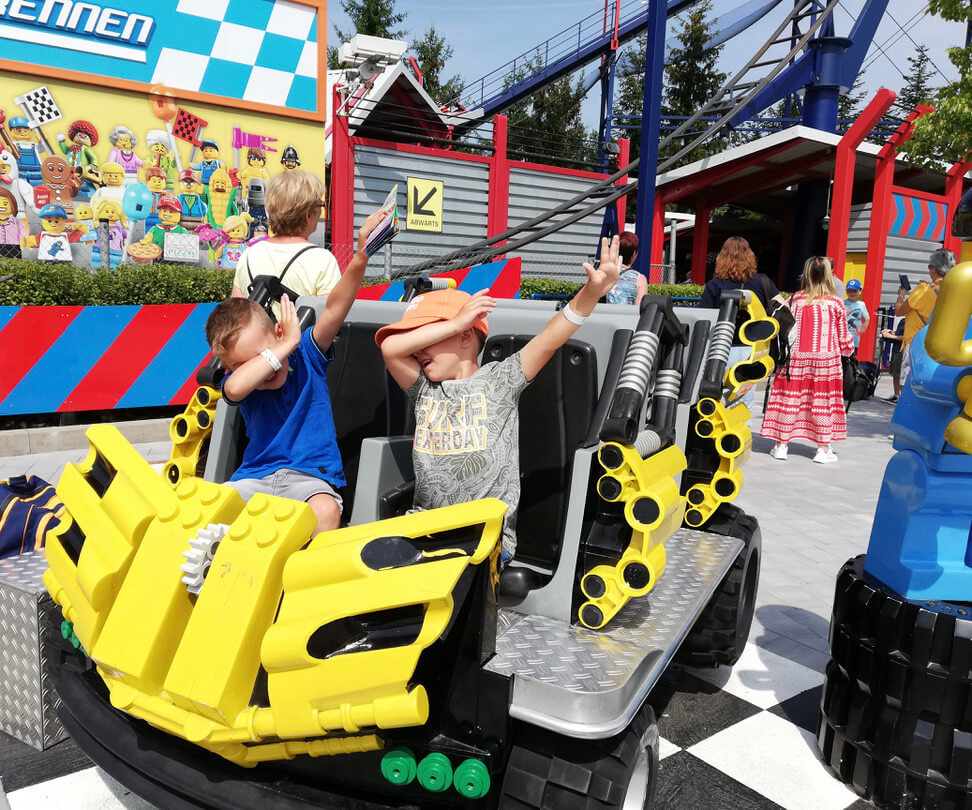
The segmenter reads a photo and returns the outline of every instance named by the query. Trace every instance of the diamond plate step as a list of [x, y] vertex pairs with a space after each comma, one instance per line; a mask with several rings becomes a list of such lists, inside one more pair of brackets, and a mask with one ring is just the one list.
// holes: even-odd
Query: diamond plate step
[[667, 569], [657, 585], [647, 596], [631, 600], [603, 631], [594, 631], [541, 616], [526, 615], [501, 609], [495, 655], [485, 668], [514, 678], [510, 714], [517, 719], [573, 737], [597, 740], [614, 735], [629, 724], [743, 547], [739, 539], [681, 528], [666, 543]]

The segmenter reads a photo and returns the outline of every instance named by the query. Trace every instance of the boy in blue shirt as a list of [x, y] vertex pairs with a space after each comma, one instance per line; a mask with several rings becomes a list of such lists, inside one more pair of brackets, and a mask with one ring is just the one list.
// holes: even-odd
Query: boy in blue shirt
[[[314, 326], [301, 334], [295, 304], [285, 295], [281, 298], [279, 323], [274, 324], [259, 304], [237, 296], [218, 304], [206, 322], [206, 335], [213, 352], [229, 373], [223, 381], [223, 397], [232, 404], [239, 404], [249, 442], [241, 465], [228, 482], [246, 500], [260, 492], [308, 502], [317, 519], [317, 533], [340, 527], [341, 501], [336, 489], [346, 484], [336, 439], [325, 372], [332, 357], [331, 346], [359, 290], [368, 261], [364, 246], [368, 236], [386, 215], [380, 211], [370, 216], [359, 230], [357, 250], [339, 282], [327, 296], [326, 307]], [[320, 218], [319, 200], [304, 202], [307, 217]]]
[[851, 279], [845, 284], [846, 295], [845, 304], [848, 327], [854, 343], [855, 355], [858, 350], [861, 336], [867, 328], [869, 321], [869, 314], [864, 303], [860, 300], [862, 293], [862, 282], [857, 279]]

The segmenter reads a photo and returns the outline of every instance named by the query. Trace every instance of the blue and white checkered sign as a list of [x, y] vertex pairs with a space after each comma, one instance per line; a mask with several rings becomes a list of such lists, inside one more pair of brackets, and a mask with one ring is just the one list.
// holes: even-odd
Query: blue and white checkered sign
[[151, 4], [140, 0], [114, 0], [110, 6], [65, 3], [61, 0], [0, 0], [0, 50], [4, 58], [39, 66], [55, 66], [97, 76], [163, 84], [171, 87], [234, 99], [317, 112], [318, 44], [318, 7], [288, 0], [157, 0]]

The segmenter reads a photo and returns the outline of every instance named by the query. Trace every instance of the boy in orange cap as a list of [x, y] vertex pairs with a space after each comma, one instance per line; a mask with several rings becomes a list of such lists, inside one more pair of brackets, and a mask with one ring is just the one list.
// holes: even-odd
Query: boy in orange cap
[[575, 297], [521, 350], [502, 361], [479, 367], [478, 358], [488, 333], [487, 314], [497, 302], [483, 290], [472, 296], [455, 290], [440, 290], [414, 298], [401, 321], [379, 329], [375, 337], [392, 378], [407, 392], [414, 406], [416, 426], [413, 448], [416, 509], [431, 509], [489, 497], [502, 500], [509, 506], [503, 528], [501, 565], [505, 565], [515, 552], [515, 524], [520, 495], [518, 401], [522, 391], [593, 310], [597, 302], [617, 282], [620, 270], [618, 238], [602, 240], [601, 263], [597, 269], [584, 262], [588, 280]]

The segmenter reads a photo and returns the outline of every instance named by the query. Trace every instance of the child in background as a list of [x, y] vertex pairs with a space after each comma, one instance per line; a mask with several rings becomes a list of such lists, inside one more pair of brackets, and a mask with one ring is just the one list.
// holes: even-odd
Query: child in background
[[893, 395], [886, 400], [891, 403], [896, 403], [900, 395], [902, 388], [901, 374], [902, 368], [902, 344], [906, 318], [897, 318], [898, 324], [893, 331], [887, 328], [883, 329], [881, 334], [883, 338], [891, 343], [891, 351], [889, 369], [893, 386]]
[[408, 394], [414, 406], [416, 427], [413, 450], [415, 477], [414, 509], [430, 509], [491, 497], [503, 500], [508, 506], [502, 537], [501, 565], [505, 565], [515, 553], [517, 508], [520, 499], [518, 401], [521, 392], [591, 313], [598, 300], [616, 284], [620, 270], [618, 236], [609, 242], [602, 238], [601, 261], [597, 269], [584, 262], [588, 280], [574, 298], [522, 349], [504, 360], [479, 367], [478, 358], [488, 333], [486, 314], [495, 307], [495, 300], [482, 291], [472, 296], [455, 290], [434, 291], [413, 299], [400, 322], [379, 329], [375, 336], [391, 376]]
[[869, 314], [864, 303], [860, 300], [862, 293], [862, 283], [857, 279], [850, 279], [845, 286], [845, 292], [846, 298], [844, 302], [846, 311], [848, 327], [854, 344], [855, 356], [859, 348], [861, 336], [868, 326], [869, 322]]
[[241, 465], [228, 482], [246, 500], [260, 492], [308, 502], [317, 519], [317, 533], [339, 528], [342, 503], [336, 489], [346, 484], [336, 439], [326, 378], [333, 340], [344, 321], [360, 287], [368, 261], [363, 244], [384, 215], [378, 211], [366, 220], [359, 233], [356, 254], [327, 298], [326, 307], [314, 326], [301, 334], [294, 304], [285, 294], [281, 299], [279, 323], [274, 324], [259, 304], [240, 297], [226, 299], [213, 310], [206, 323], [207, 342], [228, 371], [222, 387], [224, 399], [240, 407], [249, 441]]

